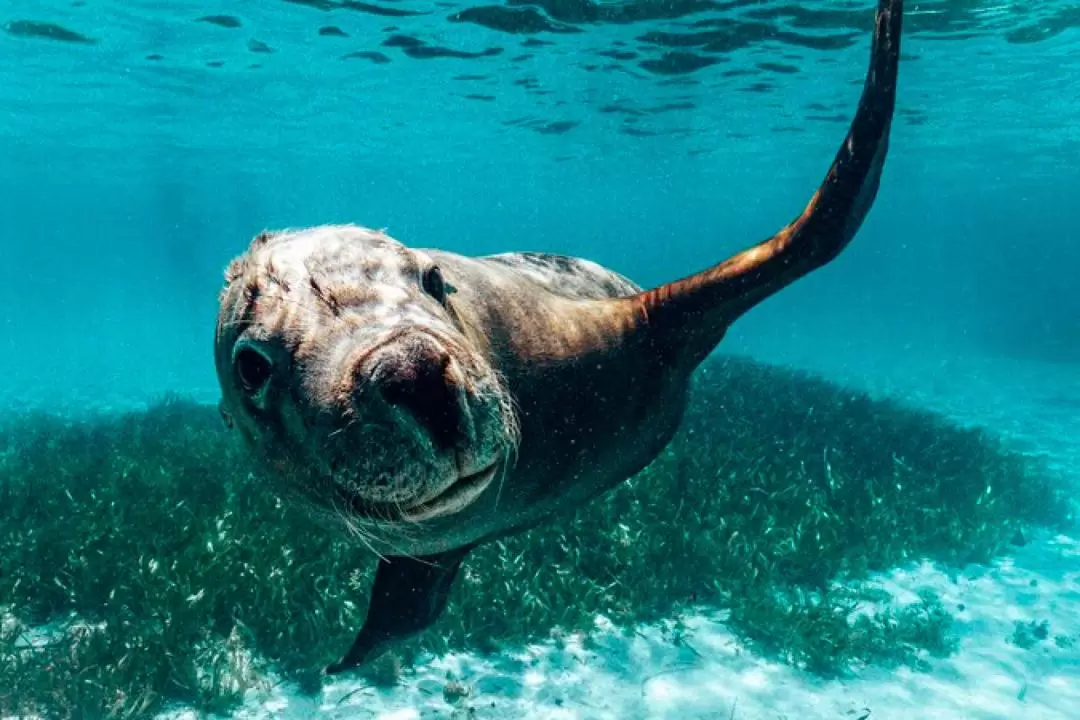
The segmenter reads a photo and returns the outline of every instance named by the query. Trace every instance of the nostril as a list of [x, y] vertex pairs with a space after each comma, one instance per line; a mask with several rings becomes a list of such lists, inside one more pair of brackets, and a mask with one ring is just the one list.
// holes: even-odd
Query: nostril
[[461, 442], [463, 414], [459, 401], [457, 385], [446, 375], [450, 359], [445, 354], [417, 353], [398, 360], [384, 361], [384, 371], [380, 374], [379, 385], [382, 395], [386, 402], [409, 412], [424, 429], [429, 432], [434, 443], [441, 449], [449, 449]]
[[272, 370], [272, 366], [268, 358], [261, 353], [249, 347], [244, 347], [237, 352], [234, 363], [236, 368], [237, 376], [241, 386], [247, 393], [252, 394], [258, 393], [266, 384], [270, 378]]

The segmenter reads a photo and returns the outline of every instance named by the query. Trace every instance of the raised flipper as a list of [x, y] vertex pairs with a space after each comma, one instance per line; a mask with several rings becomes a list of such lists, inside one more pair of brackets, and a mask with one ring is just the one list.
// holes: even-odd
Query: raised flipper
[[734, 320], [772, 294], [835, 258], [848, 244], [859, 229], [876, 196], [886, 156], [895, 104], [904, 0], [878, 0], [869, 68], [858, 108], [847, 135], [824, 181], [800, 216], [773, 237], [705, 271], [625, 299], [634, 305], [635, 320], [631, 325], [650, 328], [647, 332], [659, 346], [678, 347], [686, 354], [682, 359], [694, 365], [709, 354]]
[[433, 624], [445, 609], [453, 583], [462, 562], [473, 547], [469, 546], [444, 553], [413, 558], [403, 557], [383, 558], [379, 560], [365, 621], [351, 647], [342, 659], [326, 668], [326, 674], [336, 674], [359, 666], [374, 659], [394, 643], [418, 634]]

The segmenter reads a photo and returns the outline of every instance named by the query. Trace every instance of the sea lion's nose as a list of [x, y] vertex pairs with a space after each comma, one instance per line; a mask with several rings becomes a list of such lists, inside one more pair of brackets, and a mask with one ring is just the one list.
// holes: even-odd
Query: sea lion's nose
[[461, 443], [464, 437], [465, 416], [463, 390], [452, 369], [452, 359], [449, 353], [434, 342], [423, 338], [407, 338], [394, 343], [379, 359], [374, 381], [385, 402], [410, 414], [421, 427], [429, 433], [435, 445], [442, 450], [452, 449]]

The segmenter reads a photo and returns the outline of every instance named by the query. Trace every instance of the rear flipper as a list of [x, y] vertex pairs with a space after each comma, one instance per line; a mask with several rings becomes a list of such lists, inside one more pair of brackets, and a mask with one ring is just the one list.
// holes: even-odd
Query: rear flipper
[[681, 348], [685, 360], [693, 366], [710, 353], [732, 322], [764, 299], [835, 258], [848, 245], [861, 226], [876, 197], [887, 153], [896, 96], [903, 9], [903, 0], [878, 0], [869, 67], [860, 101], [848, 133], [820, 187], [799, 217], [771, 238], [693, 276], [652, 289], [632, 298], [658, 346]]
[[326, 668], [326, 674], [336, 674], [359, 666], [376, 658], [393, 644], [418, 634], [432, 625], [445, 609], [453, 583], [462, 562], [473, 547], [469, 546], [444, 553], [420, 557], [397, 557], [379, 559], [366, 618], [352, 646], [342, 659]]

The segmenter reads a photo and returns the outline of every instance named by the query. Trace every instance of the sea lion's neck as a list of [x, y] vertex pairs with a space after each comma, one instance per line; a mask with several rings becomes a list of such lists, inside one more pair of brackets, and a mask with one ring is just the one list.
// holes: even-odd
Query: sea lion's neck
[[440, 260], [452, 281], [454, 273], [472, 273], [460, 286], [460, 320], [467, 336], [477, 335], [512, 393], [520, 421], [522, 438], [512, 483], [503, 494], [501, 512], [512, 512], [511, 506], [519, 503], [523, 512], [540, 517], [549, 510], [547, 503], [565, 503], [570, 496], [580, 503], [641, 470], [670, 439], [681, 417], [692, 367], [671, 354], [671, 348], [657, 347], [646, 323], [610, 303], [571, 299], [535, 284], [519, 271], [473, 259]]

